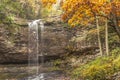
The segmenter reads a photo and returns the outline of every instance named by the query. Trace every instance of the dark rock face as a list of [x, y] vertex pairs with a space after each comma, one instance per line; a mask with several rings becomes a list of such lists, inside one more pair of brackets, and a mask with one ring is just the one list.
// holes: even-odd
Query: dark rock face
[[[45, 29], [43, 35], [45, 35], [41, 38], [43, 38], [43, 45], [42, 50], [43, 48], [44, 55], [63, 55], [61, 54], [65, 53], [65, 49], [67, 41], [67, 37], [66, 32], [62, 26], [55, 24], [53, 26], [49, 26], [51, 25], [47, 26], [45, 24]], [[40, 43], [41, 45], [41, 42]]]
[[[14, 35], [14, 37], [12, 41], [11, 41], [7, 38], [11, 38], [12, 37], [8, 35], [10, 32], [6, 30], [3, 26], [4, 25], [1, 25], [0, 30], [0, 63], [27, 63], [28, 61], [28, 40], [29, 42], [28, 35], [29, 35], [28, 33], [28, 29], [27, 25], [26, 27], [20, 27], [19, 31], [17, 31]], [[56, 23], [55, 23], [51, 25], [45, 25], [45, 30], [43, 34], [44, 34], [43, 39], [44, 45], [41, 47], [41, 38], [40, 36], [39, 43], [40, 44], [39, 51], [40, 49], [39, 53], [41, 53], [41, 49], [42, 48], [44, 55], [44, 56], [48, 56], [46, 58], [46, 60], [51, 60], [47, 58], [51, 58], [56, 57], [56, 58], [61, 55], [63, 54], [61, 53], [65, 53], [65, 50], [67, 38], [66, 32], [60, 24]], [[39, 33], [39, 37], [40, 35], [42, 33]]]
[[[5, 29], [5, 26], [4, 28], [5, 24], [3, 27], [3, 25], [1, 26], [0, 24], [0, 63], [6, 64], [11, 63], [22, 63], [27, 62], [28, 55], [26, 54], [28, 54], [27, 51], [27, 42], [26, 44], [27, 37], [25, 35], [21, 34], [19, 36], [19, 32], [18, 31], [15, 35], [14, 33], [15, 37], [14, 39], [13, 37], [13, 40], [10, 41], [9, 38], [12, 38], [10, 35], [9, 32], [10, 34], [9, 30]], [[6, 34], [7, 31], [8, 34]], [[21, 37], [20, 39], [18, 38]], [[23, 29], [22, 30], [23, 32]], [[22, 45], [19, 45], [20, 44]]]

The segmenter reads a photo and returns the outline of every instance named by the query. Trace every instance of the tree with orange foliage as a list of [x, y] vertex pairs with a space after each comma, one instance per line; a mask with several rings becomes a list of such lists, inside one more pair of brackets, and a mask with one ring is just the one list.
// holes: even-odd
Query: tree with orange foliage
[[77, 24], [86, 25], [94, 21], [96, 15], [97, 16], [106, 18], [110, 21], [109, 25], [112, 26], [117, 33], [120, 39], [120, 29], [119, 31], [120, 23], [120, 17], [119, 19], [120, 13], [120, 1], [118, 0], [66, 0], [63, 4], [62, 8], [64, 12], [62, 18], [63, 20], [67, 22], [72, 26], [79, 25]]
[[57, 2], [55, 1], [57, 0], [41, 0], [44, 7], [50, 7]]
[[[108, 26], [112, 26], [114, 29], [114, 30], [117, 34], [120, 39], [120, 16], [119, 18], [120, 14], [120, 0], [66, 0], [64, 1], [62, 0], [62, 5], [61, 5], [63, 12], [62, 19], [66, 22], [73, 27], [78, 26], [76, 25], [81, 25], [86, 26], [90, 24], [95, 24], [96, 22], [96, 26], [98, 31], [98, 38], [100, 49], [100, 53], [103, 54], [101, 48], [99, 29], [99, 20], [105, 23], [106, 25], [106, 31], [107, 31], [108, 31], [107, 28]], [[108, 36], [107, 32], [106, 32], [106, 47], [108, 47], [108, 43], [107, 40], [108, 42], [108, 38], [107, 36]], [[106, 51], [107, 55], [108, 53], [108, 48]]]

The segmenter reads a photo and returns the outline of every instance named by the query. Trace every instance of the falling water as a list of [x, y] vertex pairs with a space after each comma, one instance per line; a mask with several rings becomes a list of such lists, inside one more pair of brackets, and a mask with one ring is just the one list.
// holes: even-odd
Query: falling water
[[[44, 25], [42, 21], [43, 20], [36, 20], [32, 22], [31, 22], [27, 25], [29, 25], [29, 43], [28, 44], [29, 48], [28, 52], [29, 50], [29, 71], [27, 72], [32, 73], [34, 70], [35, 72], [34, 71], [35, 75], [40, 75], [39, 74], [39, 56], [41, 56], [41, 61], [43, 66], [44, 61], [43, 50], [44, 49], [42, 49], [44, 44], [43, 39], [42, 40], [44, 29]], [[41, 48], [40, 55], [39, 52], [39, 27], [41, 31], [41, 36], [40, 40], [41, 38], [40, 42], [41, 40], [41, 46], [40, 44]], [[36, 80], [44, 80], [41, 78], [44, 78], [44, 75], [42, 74], [40, 76], [36, 76], [38, 77], [34, 79]], [[35, 80], [33, 79], [29, 78], [29, 80]]]
[[44, 50], [44, 38], [43, 40], [44, 34], [43, 35], [44, 31], [44, 25], [42, 21], [40, 21], [40, 25], [41, 33], [41, 43], [40, 41], [41, 45], [40, 44], [41, 48], [40, 55], [38, 56], [42, 56], [41, 58], [41, 62], [43, 65], [44, 61], [44, 56], [43, 52], [44, 54], [43, 48]]

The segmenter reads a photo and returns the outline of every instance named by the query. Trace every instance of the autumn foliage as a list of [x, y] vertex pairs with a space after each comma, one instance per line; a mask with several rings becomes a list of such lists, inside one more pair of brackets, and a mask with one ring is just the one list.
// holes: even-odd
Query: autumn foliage
[[63, 5], [62, 8], [64, 12], [63, 17], [62, 15], [62, 19], [65, 21], [68, 21], [69, 24], [73, 26], [78, 25], [76, 24], [81, 24], [85, 25], [93, 21], [96, 15], [102, 17], [109, 18], [110, 20], [110, 15], [113, 14], [117, 15], [116, 16], [116, 17], [120, 16], [120, 8], [119, 10], [120, 6], [120, 1], [118, 0], [110, 0], [112, 1], [108, 0], [66, 0]]
[[56, 0], [42, 0], [42, 3], [44, 7], [51, 7], [53, 3], [54, 5], [56, 2]]
[[[120, 28], [119, 30], [120, 24], [120, 0], [60, 0], [62, 4], [60, 4], [61, 6], [62, 12], [63, 10], [62, 19], [63, 21], [68, 23], [70, 26], [74, 27], [79, 25], [83, 26], [87, 26], [91, 24], [94, 25], [95, 25], [96, 21], [94, 20], [97, 18], [99, 18], [99, 22], [101, 25], [101, 23], [105, 24], [106, 20], [108, 20], [108, 25], [113, 27], [115, 32], [117, 33], [120, 38]], [[57, 1], [58, 0], [54, 1], [56, 0], [41, 0], [43, 1], [43, 5], [46, 6], [53, 6], [51, 5]]]

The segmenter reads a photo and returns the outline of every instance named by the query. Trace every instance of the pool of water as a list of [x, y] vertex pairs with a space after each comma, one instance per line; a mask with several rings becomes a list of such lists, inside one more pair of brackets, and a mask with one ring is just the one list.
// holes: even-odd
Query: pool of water
[[[31, 67], [31, 71], [28, 69], [30, 69], [30, 68], [27, 64], [25, 65], [0, 65], [0, 80], [55, 80], [63, 74], [62, 71], [50, 71], [49, 68], [51, 67], [43, 67], [45, 66], [41, 67], [41, 65], [39, 66], [40, 70], [37, 76], [36, 73], [36, 67]], [[28, 72], [30, 71], [30, 73]]]

